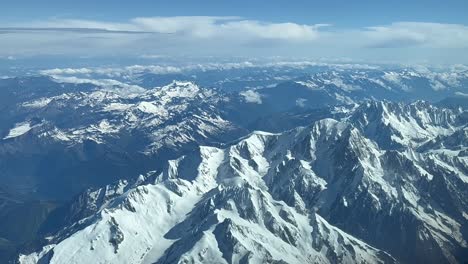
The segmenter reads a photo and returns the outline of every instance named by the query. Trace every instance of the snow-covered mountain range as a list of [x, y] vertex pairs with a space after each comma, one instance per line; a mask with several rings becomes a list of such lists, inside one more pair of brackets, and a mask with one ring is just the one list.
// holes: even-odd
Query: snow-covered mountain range
[[[113, 262], [124, 255], [141, 262], [176, 262], [183, 259], [208, 262], [284, 261], [289, 262], [404, 262], [425, 261], [454, 262], [466, 258], [466, 181], [468, 78], [466, 67], [459, 66], [443, 69], [389, 67], [362, 65], [333, 65], [296, 62], [259, 65], [254, 63], [197, 65], [184, 67], [162, 66], [132, 66], [121, 68], [46, 69], [37, 75], [0, 79], [0, 232], [0, 262], [15, 259], [21, 252], [25, 261], [62, 259], [61, 253], [78, 262], [109, 249], [112, 253], [101, 257]], [[92, 236], [102, 237], [105, 230], [114, 233], [111, 244], [97, 238], [91, 252], [83, 251]], [[110, 212], [126, 213], [134, 211], [128, 221], [137, 221], [139, 230], [121, 223], [124, 218], [105, 215]], [[145, 198], [128, 210], [127, 196], [137, 191]], [[74, 243], [81, 254], [70, 254], [60, 249], [67, 243]], [[72, 239], [94, 225], [102, 226], [80, 240]], [[127, 243], [139, 245], [134, 251]], [[137, 238], [133, 232], [146, 235]]]
[[46, 238], [36, 252], [19, 256], [20, 263], [83, 263], [97, 261], [104, 263], [395, 263], [456, 263], [467, 257], [468, 193], [468, 161], [466, 140], [467, 128], [466, 110], [441, 108], [422, 102], [408, 104], [370, 101], [355, 107], [338, 120], [327, 118], [281, 133], [255, 132], [219, 147], [202, 146], [176, 159], [170, 160], [162, 170], [149, 172], [133, 181], [124, 181], [99, 189], [87, 191], [66, 207], [67, 222], [62, 223], [63, 227]]
[[[18, 112], [23, 113], [29, 117], [36, 116], [35, 121], [28, 120], [15, 124], [2, 140], [7, 141], [25, 134], [31, 130], [36, 130], [39, 137], [46, 137], [57, 141], [79, 143], [85, 140], [91, 140], [98, 143], [104, 143], [106, 139], [125, 130], [129, 133], [139, 133], [149, 139], [145, 142], [146, 152], [157, 151], [161, 146], [176, 147], [186, 142], [202, 138], [215, 138], [217, 133], [224, 129], [236, 129], [233, 124], [219, 116], [219, 110], [214, 108], [223, 101], [228, 99], [211, 90], [201, 88], [190, 82], [179, 82], [175, 81], [164, 87], [142, 91], [138, 93], [123, 94], [118, 91], [96, 90], [85, 92], [64, 93], [56, 96], [44, 97], [24, 102], [19, 107]], [[188, 130], [194, 134], [189, 135]], [[177, 125], [178, 131], [174, 131]], [[148, 141], [153, 143], [148, 145]]]

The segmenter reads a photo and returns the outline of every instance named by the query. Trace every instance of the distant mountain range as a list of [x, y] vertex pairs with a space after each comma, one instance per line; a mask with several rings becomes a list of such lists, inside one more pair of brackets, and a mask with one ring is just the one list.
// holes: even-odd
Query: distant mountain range
[[[144, 67], [127, 72], [62, 70], [46, 71], [42, 75], [0, 79], [0, 207], [0, 260], [14, 259], [21, 252], [21, 263], [84, 263], [99, 259], [105, 262], [158, 263], [196, 262], [213, 263], [281, 262], [294, 263], [379, 262], [383, 263], [402, 262], [455, 263], [467, 258], [467, 242], [468, 122], [468, 71], [458, 69], [439, 70], [387, 69], [359, 67], [289, 66], [231, 66], [156, 73]], [[15, 228], [21, 219], [23, 230]]]

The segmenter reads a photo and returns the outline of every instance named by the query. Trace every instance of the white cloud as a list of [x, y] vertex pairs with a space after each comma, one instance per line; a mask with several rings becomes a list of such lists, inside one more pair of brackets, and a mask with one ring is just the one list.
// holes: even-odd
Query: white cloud
[[60, 68], [48, 69], [39, 71], [40, 74], [53, 76], [70, 75], [88, 75], [92, 74], [101, 75], [109, 77], [114, 77], [131, 76], [145, 72], [158, 74], [180, 73], [185, 69], [178, 67], [171, 66], [151, 65], [130, 65], [132, 66], [120, 67], [106, 67], [84, 68]]
[[119, 23], [90, 20], [72, 19], [55, 19], [10, 25], [0, 28], [2, 39], [0, 43], [0, 53], [27, 56], [44, 54], [101, 56], [116, 55], [120, 56], [124, 55], [139, 56], [156, 52], [163, 55], [226, 55], [235, 56], [249, 50], [251, 54], [261, 52], [266, 53], [270, 47], [274, 48], [278, 46], [287, 47], [287, 43], [310, 43], [318, 39], [320, 35], [319, 29], [326, 25], [303, 25], [289, 22], [283, 23], [276, 23], [243, 19], [236, 17], [184, 16], [173, 17], [138, 17]]
[[2, 59], [7, 60], [11, 60], [9, 61], [14, 60], [16, 60], [16, 57], [10, 55], [8, 56], [0, 56], [0, 60], [4, 60]]
[[273, 39], [291, 41], [307, 41], [316, 39], [319, 35], [318, 28], [324, 25], [301, 25], [293, 23], [263, 23], [256, 21], [243, 20], [245, 21], [235, 21], [226, 23], [220, 25], [220, 31], [224, 31], [232, 34], [233, 32], [237, 35], [249, 36], [254, 38]]
[[131, 23], [142, 30], [161, 33], [184, 34], [201, 37], [211, 36], [223, 22], [238, 18], [234, 17], [221, 17], [199, 16], [177, 16], [175, 17], [141, 17], [132, 19]]
[[444, 62], [450, 60], [456, 63], [466, 63], [468, 59], [468, 27], [464, 25], [420, 22], [397, 22], [389, 24], [356, 28], [339, 28], [326, 24], [301, 24], [288, 21], [279, 23], [264, 21], [250, 20], [238, 17], [196, 16], [174, 16], [172, 17], [137, 17], [121, 22], [113, 22], [77, 19], [54, 19], [7, 25], [1, 25], [0, 30], [2, 37], [0, 44], [0, 56], [23, 56], [43, 54], [102, 56], [121, 56], [125, 55], [144, 58], [145, 54], [156, 54], [160, 56], [188, 55], [199, 56], [271, 56], [334, 57], [345, 57], [353, 59], [368, 61], [396, 60], [402, 62], [437, 59]]
[[384, 26], [368, 27], [363, 32], [363, 36], [367, 38], [370, 46], [379, 47], [394, 47], [417, 46], [424, 46], [438, 48], [459, 48], [468, 47], [468, 27], [464, 25], [454, 24], [426, 23], [418, 22], [399, 22]]
[[153, 54], [143, 54], [138, 56], [139, 58], [148, 59], [161, 59], [169, 57], [165, 55]]
[[319, 28], [328, 25], [324, 24], [310, 25], [302, 25], [290, 22], [284, 23], [278, 23], [264, 22], [252, 20], [246, 20], [239, 17], [194, 16], [176, 16], [174, 17], [140, 17], [134, 18], [124, 23], [100, 22], [102, 21], [71, 19], [56, 19], [30, 23], [26, 23], [13, 27], [14, 30], [25, 29], [30, 32], [36, 30], [44, 31], [45, 29], [67, 31], [71, 31], [76, 33], [80, 33], [79, 28], [84, 33], [152, 33], [186, 35], [198, 38], [229, 37], [244, 37], [268, 39], [295, 40], [311, 40], [317, 37]]
[[41, 74], [48, 75], [65, 75], [84, 74], [89, 74], [93, 73], [93, 70], [86, 68], [56, 68], [54, 69], [44, 70], [40, 72]]
[[249, 103], [263, 104], [262, 103], [261, 95], [257, 92], [252, 90], [248, 90], [240, 93], [241, 96], [243, 96], [245, 101]]
[[304, 108], [306, 106], [307, 100], [308, 99], [300, 98], [296, 100], [296, 105], [299, 107]]
[[97, 29], [113, 31], [138, 31], [142, 30], [135, 25], [127, 22], [123, 23], [113, 22], [107, 22], [91, 20], [75, 19], [52, 19], [44, 21], [37, 21], [29, 22], [13, 25], [13, 27], [24, 28], [28, 28], [32, 29], [37, 28], [44, 29], [48, 28], [53, 29], [60, 29], [58, 28], [67, 29]]
[[110, 92], [116, 93], [122, 96], [132, 97], [139, 94], [143, 93], [147, 90], [137, 85], [127, 84], [116, 80], [110, 79], [94, 79], [80, 78], [73, 76], [68, 76], [50, 75], [56, 82], [63, 83], [86, 84], [91, 84], [99, 87]]

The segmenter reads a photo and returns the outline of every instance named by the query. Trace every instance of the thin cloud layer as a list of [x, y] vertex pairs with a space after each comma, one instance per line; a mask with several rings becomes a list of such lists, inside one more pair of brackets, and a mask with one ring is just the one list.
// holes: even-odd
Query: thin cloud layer
[[[468, 27], [464, 25], [417, 22], [397, 22], [385, 25], [341, 29], [328, 24], [300, 24], [292, 22], [278, 23], [244, 19], [239, 17], [192, 16], [177, 16], [173, 17], [137, 17], [124, 22], [114, 22], [74, 19], [55, 19], [4, 26], [0, 28], [2, 39], [0, 43], [0, 56], [29, 56], [41, 54], [76, 55], [117, 55], [141, 56], [145, 54], [184, 55], [202, 56], [211, 55], [225, 55], [234, 56], [255, 55], [262, 56], [351, 57], [377, 60], [385, 57], [396, 58], [423, 58], [433, 54], [434, 50], [443, 51], [444, 55], [437, 57], [442, 60], [457, 59], [459, 63], [466, 63], [468, 59], [466, 52], [468, 48]], [[417, 52], [407, 52], [415, 48]]]
[[377, 47], [394, 47], [417, 46], [425, 46], [437, 48], [464, 48], [468, 47], [468, 27], [463, 25], [455, 24], [425, 23], [417, 22], [400, 22], [385, 26], [368, 27], [363, 33], [365, 38], [369, 39], [370, 46]]
[[147, 33], [176, 34], [202, 38], [238, 36], [257, 38], [297, 40], [310, 40], [316, 38], [318, 33], [318, 28], [325, 26], [325, 24], [311, 25], [302, 25], [294, 23], [277, 23], [263, 22], [252, 20], [245, 20], [238, 17], [187, 16], [178, 16], [174, 17], [140, 17], [132, 19], [126, 23], [115, 23], [87, 20], [65, 19], [57, 19], [41, 22], [27, 23], [22, 26], [6, 27], [0, 28], [0, 32], [9, 33], [15, 33], [39, 31], [60, 31], [76, 33]]

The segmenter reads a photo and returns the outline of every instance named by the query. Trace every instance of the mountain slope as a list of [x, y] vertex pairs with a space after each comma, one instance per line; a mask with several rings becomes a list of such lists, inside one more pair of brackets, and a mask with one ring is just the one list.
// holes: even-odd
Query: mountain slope
[[[258, 173], [250, 168], [240, 168], [236, 157], [231, 157], [230, 153], [233, 149], [224, 150], [208, 147], [202, 147], [199, 152], [170, 162], [167, 169], [162, 173], [140, 180], [149, 184], [142, 183], [108, 202], [94, 215], [76, 223], [50, 240], [51, 246], [46, 246], [41, 253], [20, 257], [20, 263], [32, 263], [48, 260], [52, 263], [81, 263], [98, 259], [103, 262], [164, 263], [191, 261], [203, 263], [225, 263], [249, 261], [262, 261], [296, 263], [310, 262], [331, 263], [338, 261], [353, 263], [357, 261], [390, 263], [395, 261], [387, 254], [378, 250], [332, 226], [325, 220], [313, 212], [308, 213], [300, 212], [280, 201], [274, 200], [268, 192]], [[235, 173], [239, 168], [243, 173]]]

